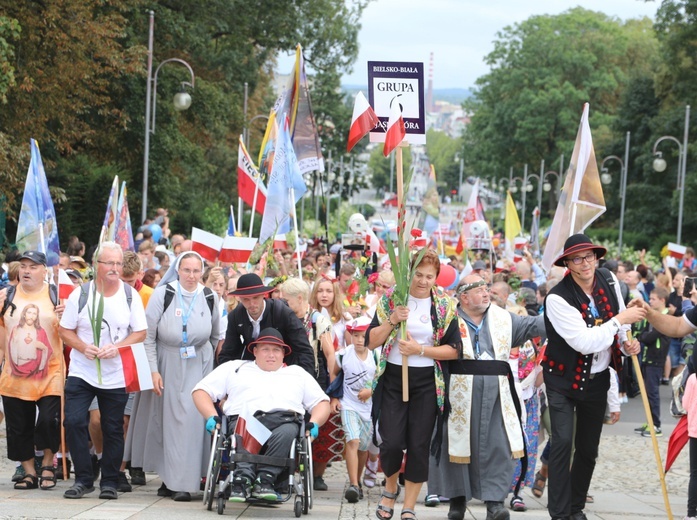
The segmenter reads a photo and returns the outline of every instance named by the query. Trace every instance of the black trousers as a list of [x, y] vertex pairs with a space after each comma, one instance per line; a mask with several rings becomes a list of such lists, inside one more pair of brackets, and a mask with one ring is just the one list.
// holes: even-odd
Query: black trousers
[[[568, 396], [548, 387], [547, 394], [551, 424], [551, 444], [549, 460], [548, 499], [548, 510], [551, 518], [565, 518], [584, 509], [587, 494], [595, 467], [607, 400], [607, 392], [609, 388], [609, 371], [607, 369], [588, 381], [584, 395], [574, 398]], [[573, 435], [574, 411], [577, 417], [575, 440]], [[572, 444], [575, 445], [573, 464], [570, 471]]]
[[660, 396], [659, 394], [660, 382], [663, 376], [663, 365], [658, 366], [652, 365], [644, 365], [642, 369], [644, 377], [645, 385], [653, 421], [655, 426], [660, 428], [661, 424], [660, 413]]
[[382, 396], [378, 429], [382, 442], [379, 447], [381, 464], [384, 474], [389, 477], [400, 471], [404, 450], [406, 449], [405, 479], [414, 482], [424, 482], [428, 480], [429, 452], [437, 411], [436, 391], [433, 367], [408, 367], [409, 387], [409, 402], [402, 402], [402, 367], [388, 362], [383, 377]]
[[688, 487], [687, 515], [688, 517], [697, 515], [697, 438], [689, 438], [690, 475]]
[[[35, 449], [40, 450], [50, 449], [54, 454], [59, 450], [60, 438], [60, 396], [46, 396], [36, 401], [29, 401], [11, 397], [3, 396], [7, 435], [7, 451], [9, 460], [22, 461], [33, 460], [35, 453]], [[37, 407], [39, 412], [37, 418]]]

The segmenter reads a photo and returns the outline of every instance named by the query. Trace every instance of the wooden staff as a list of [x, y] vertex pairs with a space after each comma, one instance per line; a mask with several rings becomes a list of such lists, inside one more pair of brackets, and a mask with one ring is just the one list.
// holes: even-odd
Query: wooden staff
[[[648, 425], [652, 440], [653, 448], [663, 495], [664, 502], [666, 510], [668, 516], [668, 520], [673, 520], [673, 517], [670, 505], [662, 462], [655, 430], [652, 416], [644, 381], [637, 355], [631, 355], [634, 369], [636, 374], [641, 394]], [[631, 333], [627, 332], [627, 337], [631, 342]]]
[[[401, 144], [395, 149], [396, 157], [396, 168], [397, 190], [397, 205], [399, 211], [406, 212], [406, 208], [404, 194], [403, 169], [403, 162], [402, 147]], [[409, 402], [408, 368], [408, 356], [404, 355], [402, 357], [402, 388], [403, 402]], [[399, 251], [399, 255], [408, 254], [407, 251]], [[398, 232], [403, 234], [404, 230], [398, 229]], [[404, 221], [406, 221], [406, 213], [404, 216]]]
[[[61, 385], [62, 383], [60, 398], [60, 420], [61, 450], [62, 458], [61, 456], [63, 471], [63, 479], [68, 480], [69, 476], [68, 474], [66, 452], [66, 445], [64, 421], [65, 413], [64, 411], [65, 407], [65, 391], [64, 391], [66, 379], [66, 367], [64, 350], [66, 349], [64, 343], [60, 353], [61, 367]], [[64, 303], [64, 299], [63, 301], [60, 303]]]

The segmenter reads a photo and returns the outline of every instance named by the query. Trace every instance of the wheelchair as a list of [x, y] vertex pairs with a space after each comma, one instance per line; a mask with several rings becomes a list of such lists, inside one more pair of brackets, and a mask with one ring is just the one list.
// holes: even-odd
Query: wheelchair
[[[300, 423], [299, 434], [291, 444], [289, 456], [286, 458], [236, 452], [236, 437], [233, 432], [229, 432], [229, 419], [223, 415], [220, 426], [214, 431], [210, 456], [207, 468], [203, 499], [203, 503], [207, 510], [211, 511], [215, 501], [218, 515], [223, 514], [230, 495], [234, 469], [237, 462], [261, 463], [285, 468], [275, 485], [279, 498], [277, 502], [262, 502], [266, 504], [277, 504], [289, 501], [294, 496], [294, 513], [296, 518], [308, 513], [313, 504], [313, 481], [312, 450], [310, 438], [306, 435], [304, 422]], [[258, 503], [262, 501], [248, 496], [247, 503]]]

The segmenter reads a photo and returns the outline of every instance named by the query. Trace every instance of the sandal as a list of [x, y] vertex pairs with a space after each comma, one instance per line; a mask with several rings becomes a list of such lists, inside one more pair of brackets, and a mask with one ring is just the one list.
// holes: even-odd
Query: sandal
[[[41, 469], [42, 474], [39, 478], [40, 488], [46, 490], [56, 487], [57, 480], [56, 475], [56, 468], [52, 466], [42, 466]], [[51, 476], [44, 476], [42, 472], [51, 472]], [[45, 485], [46, 482], [50, 485]]]
[[77, 481], [75, 484], [65, 491], [63, 497], [69, 499], [80, 499], [86, 494], [94, 492], [95, 489], [94, 486], [88, 486]]
[[[378, 503], [376, 511], [376, 517], [380, 520], [389, 520], [393, 517], [394, 513], [394, 507], [389, 507], [382, 504]], [[399, 494], [399, 486], [398, 491], [394, 493], [387, 491], [388, 490], [383, 490], [380, 496], [381, 501], [383, 497], [389, 500], [394, 500], [395, 502]], [[387, 514], [381, 516], [380, 510]]]
[[36, 475], [26, 474], [22, 479], [14, 484], [14, 489], [18, 490], [22, 490], [37, 489], [38, 487], [38, 478]]
[[535, 479], [532, 488], [532, 492], [535, 497], [540, 498], [543, 496], [544, 491], [546, 484], [547, 477], [542, 476], [542, 474], [538, 471], [535, 475]]
[[[401, 520], [417, 520], [416, 514], [414, 510], [408, 508], [404, 508], [402, 511], [400, 516]], [[409, 515], [411, 515], [405, 518], [404, 514]]]
[[523, 512], [527, 511], [527, 507], [524, 502], [522, 498], [518, 496], [514, 496], [511, 500], [510, 502], [510, 506], [513, 511], [518, 512]]

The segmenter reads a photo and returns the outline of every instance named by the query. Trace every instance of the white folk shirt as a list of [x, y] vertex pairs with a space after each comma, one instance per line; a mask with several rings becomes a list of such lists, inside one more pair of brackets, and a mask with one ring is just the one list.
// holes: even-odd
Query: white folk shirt
[[265, 371], [258, 367], [254, 361], [233, 360], [221, 365], [199, 382], [192, 391], [203, 390], [215, 401], [228, 397], [223, 406], [223, 413], [228, 416], [240, 414], [245, 406], [252, 412], [293, 411], [302, 415], [305, 410], [309, 411], [322, 401], [330, 400], [313, 377], [302, 368], [296, 365], [284, 366], [275, 371]]

